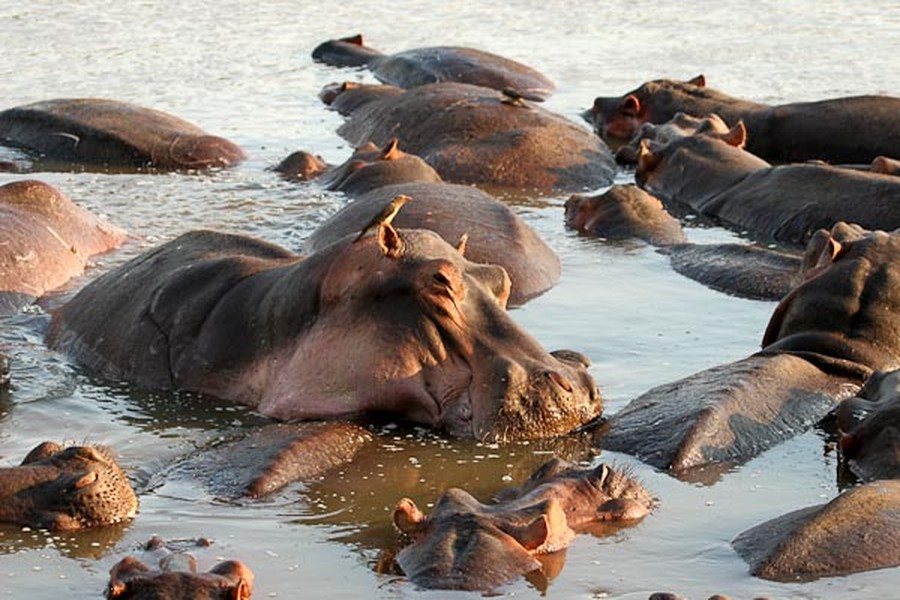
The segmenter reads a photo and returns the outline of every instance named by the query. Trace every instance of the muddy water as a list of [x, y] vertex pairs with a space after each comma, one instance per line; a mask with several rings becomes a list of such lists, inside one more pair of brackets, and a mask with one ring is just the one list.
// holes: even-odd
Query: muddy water
[[[346, 201], [339, 195], [281, 181], [265, 168], [299, 147], [312, 150], [334, 162], [350, 152], [334, 132], [341, 119], [321, 107], [315, 95], [322, 85], [338, 79], [369, 80], [363, 72], [335, 71], [310, 62], [310, 49], [326, 38], [363, 32], [373, 46], [389, 50], [439, 44], [471, 45], [522, 60], [549, 74], [560, 88], [547, 107], [574, 118], [597, 95], [619, 94], [649, 78], [705, 75], [712, 86], [756, 100], [774, 102], [879, 92], [900, 95], [900, 11], [893, 2], [716, 2], [597, 5], [550, 1], [509, 3], [355, 2], [68, 2], [0, 2], [0, 108], [56, 97], [100, 96], [125, 100], [174, 113], [246, 147], [251, 159], [235, 170], [207, 175], [146, 175], [55, 172], [37, 175], [134, 234], [122, 251], [100, 258], [70, 289], [163, 240], [199, 227], [250, 233], [292, 248]], [[449, 595], [417, 591], [399, 578], [373, 572], [382, 550], [394, 542], [387, 519], [392, 505], [404, 494], [426, 507], [446, 487], [463, 486], [484, 499], [501, 487], [518, 482], [553, 452], [591, 460], [580, 441], [494, 446], [448, 441], [414, 429], [385, 427], [379, 444], [359, 461], [324, 481], [292, 489], [265, 502], [230, 504], [211, 497], [189, 481], [160, 482], [152, 476], [173, 458], [196, 449], [235, 427], [248, 427], [260, 421], [253, 413], [198, 397], [144, 394], [119, 384], [94, 380], [41, 344], [47, 316], [37, 311], [0, 319], [0, 340], [13, 359], [14, 386], [0, 397], [0, 461], [11, 466], [42, 439], [112, 445], [142, 491], [140, 516], [127, 526], [81, 534], [53, 536], [17, 528], [0, 528], [0, 598], [95, 598], [101, 595], [111, 565], [154, 533], [170, 538], [210, 537], [216, 542], [197, 556], [204, 569], [222, 557], [242, 559], [257, 573], [257, 598], [435, 598]], [[621, 455], [603, 452], [600, 458], [630, 467], [660, 500], [660, 508], [637, 527], [577, 538], [565, 554], [547, 560], [548, 577], [517, 581], [498, 592], [512, 597], [645, 598], [653, 591], [672, 590], [697, 599], [718, 591], [735, 597], [874, 598], [896, 594], [896, 569], [793, 585], [752, 579], [728, 543], [738, 532], [764, 520], [837, 494], [836, 459], [818, 433], [806, 433], [735, 469], [692, 482], [680, 482]], [[650, 387], [755, 350], [774, 304], [736, 299], [712, 292], [671, 272], [665, 258], [645, 246], [609, 244], [577, 237], [563, 228], [562, 197], [514, 201], [516, 211], [543, 235], [561, 256], [565, 273], [558, 287], [513, 314], [549, 348], [571, 347], [590, 356], [610, 414]], [[692, 241], [735, 240], [727, 231], [688, 224]], [[22, 177], [2, 173], [0, 184]]]

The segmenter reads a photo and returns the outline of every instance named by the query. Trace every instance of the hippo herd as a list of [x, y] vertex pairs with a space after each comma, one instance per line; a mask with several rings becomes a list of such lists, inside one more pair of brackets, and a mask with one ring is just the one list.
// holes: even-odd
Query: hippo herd
[[[45, 342], [93, 374], [148, 390], [198, 392], [247, 407], [278, 422], [164, 470], [165, 478], [233, 472], [216, 496], [261, 498], [293, 482], [318, 477], [365, 452], [374, 435], [365, 425], [384, 418], [424, 425], [451, 436], [495, 443], [588, 433], [594, 447], [623, 452], [679, 478], [731, 468], [808, 429], [826, 426], [858, 484], [822, 506], [805, 507], [742, 532], [731, 543], [756, 577], [782, 581], [834, 576], [900, 565], [900, 230], [900, 98], [869, 96], [771, 106], [734, 98], [707, 88], [705, 79], [651, 81], [620, 97], [598, 97], [583, 115], [595, 131], [537, 105], [556, 89], [551, 80], [525, 65], [475, 49], [439, 46], [383, 55], [355, 36], [322, 43], [312, 59], [340, 67], [365, 67], [383, 84], [333, 83], [319, 97], [345, 118], [337, 133], [356, 149], [340, 166], [300, 150], [271, 168], [283, 178], [344, 193], [353, 200], [307, 238], [299, 254], [260, 239], [212, 230], [189, 231], [91, 280], [51, 315]], [[649, 390], [612, 415], [607, 415], [587, 357], [572, 349], [547, 351], [507, 312], [554, 287], [562, 270], [556, 253], [499, 198], [572, 194], [559, 218], [585, 236], [645, 241], [669, 256], [674, 270], [728, 294], [779, 301], [754, 353]], [[602, 521], [634, 525], [661, 503], [624, 469], [606, 464], [574, 464], [553, 457], [518, 488], [502, 490], [485, 503], [457, 487], [443, 492], [426, 516], [410, 498], [398, 498], [391, 518], [403, 545], [389, 567], [420, 588], [489, 591], [542, 568], [538, 557], [565, 549], [577, 534]], [[176, 117], [112, 99], [50, 99], [0, 111], [0, 145], [20, 148], [29, 158], [10, 170], [194, 171], [235, 167], [247, 156], [241, 148]], [[18, 311], [83, 272], [91, 255], [113, 251], [126, 241], [126, 232], [75, 204], [59, 190], [33, 178], [0, 186], [0, 315]], [[101, 527], [137, 517], [138, 497], [107, 446], [58, 446], [46, 441], [15, 467], [0, 468], [0, 521], [57, 531]], [[188, 551], [155, 538], [145, 548], [151, 558], [125, 557], [112, 568], [106, 598], [250, 598], [254, 581], [250, 567], [234, 559], [199, 573]], [[688, 244], [677, 215], [696, 215], [778, 247]], [[0, 347], [0, 387], [16, 375]], [[610, 185], [620, 169], [633, 170], [635, 185]]]

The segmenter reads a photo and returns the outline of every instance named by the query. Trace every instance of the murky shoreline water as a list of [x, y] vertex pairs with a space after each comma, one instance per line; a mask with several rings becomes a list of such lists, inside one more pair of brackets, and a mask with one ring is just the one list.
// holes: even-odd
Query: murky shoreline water
[[[341, 118], [323, 108], [316, 95], [324, 84], [342, 79], [370, 80], [364, 72], [332, 70], [310, 62], [309, 51], [324, 39], [363, 32], [373, 46], [392, 52], [423, 45], [472, 45], [529, 63], [556, 80], [559, 90], [546, 106], [574, 119], [598, 95], [620, 94], [651, 78], [707, 75], [710, 86], [759, 101], [776, 102], [866, 93], [900, 94], [900, 9], [889, 1], [850, 5], [838, 2], [746, 3], [731, 2], [598, 6], [554, 2], [477, 5], [432, 2], [275, 2], [157, 3], [47, 2], [0, 4], [3, 55], [0, 109], [53, 97], [103, 96], [168, 111], [245, 146], [251, 158], [237, 169], [205, 175], [50, 173], [34, 175], [133, 233], [125, 249], [103, 257], [71, 289], [161, 241], [198, 227], [243, 232], [293, 248], [346, 201], [341, 195], [282, 181], [266, 169], [295, 149], [309, 149], [337, 163], [350, 153], [335, 132]], [[167, 538], [210, 537], [216, 544], [197, 555], [204, 570], [222, 558], [239, 558], [257, 573], [254, 598], [448, 597], [448, 593], [420, 592], [401, 580], [372, 572], [381, 547], [393, 540], [388, 518], [394, 503], [404, 494], [426, 507], [448, 486], [465, 487], [484, 500], [496, 489], [519, 482], [552, 451], [579, 452], [577, 445], [517, 444], [492, 447], [442, 439], [417, 430], [388, 430], [377, 448], [339, 474], [261, 502], [228, 504], [209, 497], [197, 486], [169, 483], [145, 491], [136, 521], [117, 528], [57, 536], [0, 526], [0, 598], [100, 598], [110, 566], [155, 533]], [[719, 477], [713, 485], [680, 482], [623, 455], [605, 452], [599, 458], [629, 467], [660, 500], [659, 508], [639, 525], [605, 537], [579, 536], [565, 554], [562, 570], [548, 583], [520, 580], [500, 590], [505, 596], [645, 599], [652, 591], [671, 590], [698, 599], [719, 591], [735, 597], [874, 598], [894, 595], [896, 569], [800, 584], [777, 584], [752, 578], [728, 542], [741, 531], [773, 516], [832, 498], [838, 492], [836, 456], [810, 431]], [[561, 256], [564, 277], [556, 288], [512, 314], [548, 348], [574, 348], [590, 356], [609, 414], [651, 387], [755, 351], [774, 304], [736, 299], [712, 292], [672, 272], [665, 257], [644, 245], [613, 245], [576, 236], [563, 228], [562, 196], [512, 204]], [[0, 462], [13, 464], [44, 439], [110, 444], [141, 486], [170, 460], [234, 428], [259, 422], [249, 411], [196, 398], [136, 393], [119, 384], [94, 380], [41, 344], [46, 315], [24, 314], [0, 319], [0, 340], [14, 360], [12, 391], [0, 397]], [[689, 228], [691, 242], [735, 240], [736, 236], [720, 228]], [[0, 173], [0, 185], [23, 176]]]

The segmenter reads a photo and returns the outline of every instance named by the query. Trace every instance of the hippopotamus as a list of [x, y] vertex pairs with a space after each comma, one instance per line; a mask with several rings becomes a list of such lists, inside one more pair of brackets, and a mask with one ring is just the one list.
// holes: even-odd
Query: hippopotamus
[[897, 177], [817, 164], [799, 164], [774, 166], [742, 149], [748, 133], [739, 123], [724, 139], [709, 135], [686, 137], [661, 146], [644, 141], [635, 176], [639, 185], [664, 201], [684, 204], [702, 215], [709, 216], [765, 241], [771, 240], [801, 247], [817, 229], [832, 227], [838, 221], [856, 223], [868, 229], [892, 229], [900, 227], [900, 181]]
[[686, 82], [669, 80], [652, 80], [623, 96], [596, 98], [592, 107], [582, 115], [611, 146], [628, 142], [645, 122], [664, 123], [680, 111], [700, 118], [716, 112], [731, 126], [743, 119], [750, 134], [748, 151], [772, 162], [795, 162], [818, 159], [834, 163], [867, 163], [879, 155], [900, 156], [900, 122], [896, 117], [900, 109], [900, 98], [876, 95], [869, 95], [777, 105], [773, 106], [736, 98], [706, 87], [705, 77], [701, 75]]
[[763, 336], [760, 351], [734, 363], [717, 366], [651, 390], [638, 397], [610, 418], [599, 442], [603, 448], [633, 454], [650, 464], [687, 478], [695, 467], [739, 464], [782, 441], [815, 425], [839, 402], [855, 394], [873, 371], [900, 367], [900, 342], [894, 322], [900, 308], [900, 234], [863, 230], [840, 222], [830, 230], [821, 230], [811, 239], [801, 265], [801, 282], [776, 307]]
[[685, 242], [685, 237], [679, 222], [666, 211], [659, 200], [632, 184], [627, 185], [615, 185], [604, 193], [592, 196], [577, 194], [571, 196], [565, 203], [565, 222], [568, 227], [582, 233], [611, 240], [639, 239], [653, 245], [671, 245]]
[[540, 437], [565, 433], [599, 417], [603, 404], [584, 355], [569, 350], [549, 353], [511, 319], [506, 311], [510, 279], [501, 267], [474, 263], [432, 231], [394, 229], [388, 216], [304, 259], [271, 243], [249, 237], [202, 230], [187, 233], [144, 254], [94, 280], [52, 316], [47, 335], [48, 346], [69, 353], [91, 371], [148, 389], [196, 391], [253, 407], [259, 413], [282, 420], [318, 420], [387, 414], [435, 427], [456, 436], [494, 440]]
[[245, 160], [245, 154], [241, 148], [226, 139], [208, 134], [193, 124], [163, 112], [115, 100], [96, 98], [46, 100], [0, 111], [0, 144], [21, 148], [45, 161], [105, 169], [148, 169], [156, 171], [198, 170], [231, 166]]
[[0, 186], [0, 258], [0, 314], [13, 312], [66, 283], [71, 278], [82, 273], [90, 256], [119, 247], [126, 239], [125, 232], [77, 205], [55, 187], [36, 180], [20, 180]]
[[366, 66], [378, 80], [388, 84], [406, 89], [438, 82], [453, 82], [469, 84], [498, 90], [511, 89], [527, 99], [541, 102], [554, 93], [555, 85], [551, 80], [536, 70], [518, 62], [487, 52], [467, 47], [430, 47], [414, 49], [387, 55], [365, 45], [361, 34], [324, 42], [317, 46], [311, 54], [314, 60], [337, 67], [355, 67]]
[[567, 547], [576, 534], [594, 522], [611, 520], [635, 522], [645, 516], [653, 506], [653, 500], [643, 487], [625, 474], [602, 463], [593, 469], [579, 469], [559, 459], [554, 459], [538, 469], [522, 489], [513, 490], [496, 504], [482, 504], [462, 489], [452, 488], [442, 494], [430, 515], [426, 517], [410, 498], [403, 498], [396, 505], [393, 515], [394, 524], [411, 542], [398, 553], [396, 560], [410, 581], [423, 588], [489, 591], [517, 577], [542, 568], [535, 555], [556, 552]]
[[413, 199], [393, 221], [398, 227], [431, 229], [450, 243], [456, 243], [463, 235], [467, 236], [466, 255], [475, 262], [496, 264], [505, 268], [511, 280], [509, 306], [518, 306], [552, 288], [559, 280], [561, 269], [559, 258], [536, 232], [502, 202], [475, 187], [443, 183], [438, 173], [419, 157], [401, 151], [395, 137], [382, 148], [368, 143], [356, 149], [350, 158], [341, 165], [330, 167], [322, 161], [319, 169], [308, 168], [317, 157], [302, 151], [292, 154], [275, 169], [283, 172], [295, 166], [306, 175], [301, 180], [318, 174], [318, 181], [328, 189], [343, 192], [356, 198], [323, 224], [306, 239], [302, 248], [303, 253], [314, 252], [355, 231], [360, 231], [372, 217], [384, 210], [395, 197], [405, 196]]
[[892, 479], [871, 482], [848, 490], [826, 504], [803, 508], [758, 525], [738, 535], [732, 542], [732, 547], [749, 563], [751, 575], [777, 581], [806, 581], [822, 577], [831, 577], [900, 565], [900, 480]]
[[870, 168], [871, 171], [877, 173], [896, 176], [900, 175], [900, 160], [895, 159], [883, 156], [878, 156], [872, 160]]
[[206, 573], [197, 573], [196, 559], [187, 552], [174, 552], [168, 549], [162, 539], [155, 536], [146, 544], [145, 549], [152, 557], [152, 566], [135, 556], [128, 556], [116, 563], [110, 570], [110, 578], [105, 594], [106, 600], [247, 600], [251, 597], [254, 574], [242, 561], [230, 560], [219, 562]]
[[116, 462], [109, 448], [102, 446], [72, 446], [64, 448], [54, 442], [45, 442], [32, 449], [19, 466], [0, 468], [0, 522], [45, 529], [53, 531], [68, 531], [113, 524], [128, 520], [135, 516], [138, 506], [137, 498], [125, 474]]
[[[380, 146], [396, 136], [406, 151], [420, 156], [438, 172], [445, 181], [539, 194], [587, 191], [611, 184], [616, 168], [611, 152], [602, 141], [585, 129], [563, 117], [510, 94], [472, 85], [448, 82], [425, 85], [397, 94], [353, 95], [357, 98], [375, 98], [367, 102], [357, 102], [338, 133], [351, 144], [358, 145], [370, 141]], [[339, 103], [343, 94], [338, 94], [333, 103]]]
[[647, 122], [643, 123], [637, 132], [628, 143], [617, 148], [615, 156], [617, 162], [627, 165], [635, 165], [640, 157], [641, 141], [645, 139], [654, 141], [660, 144], [666, 144], [676, 140], [694, 135], [708, 135], [724, 137], [732, 130], [719, 115], [712, 113], [703, 117], [695, 117], [679, 111], [670, 121], [658, 124]]
[[710, 288], [740, 297], [754, 299], [779, 300], [796, 285], [800, 266], [800, 256], [788, 252], [744, 244], [699, 244], [687, 243], [679, 221], [669, 214], [658, 199], [637, 187], [631, 184], [614, 186], [604, 193], [596, 196], [573, 195], [565, 203], [565, 224], [583, 234], [604, 238], [611, 241], [637, 239], [659, 247], [661, 252], [669, 256], [672, 267], [678, 272]]
[[879, 372], [872, 375], [858, 395], [841, 403], [836, 412], [836, 419], [840, 434], [840, 447], [842, 456], [853, 473], [865, 481], [900, 478], [900, 371]]
[[356, 424], [343, 421], [318, 421], [320, 422], [275, 423], [220, 436], [210, 447], [204, 447], [177, 461], [155, 476], [149, 487], [154, 488], [172, 481], [187, 479], [204, 487], [207, 492], [219, 499], [232, 500], [242, 498], [259, 499], [275, 493], [291, 483], [309, 481], [336, 467], [350, 462], [362, 448], [366, 447], [374, 438], [368, 430]]

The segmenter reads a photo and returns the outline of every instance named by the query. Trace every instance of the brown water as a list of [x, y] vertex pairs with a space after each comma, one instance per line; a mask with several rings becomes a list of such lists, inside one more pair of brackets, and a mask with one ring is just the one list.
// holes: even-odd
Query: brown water
[[[620, 94], [653, 77], [687, 78], [704, 72], [711, 86], [759, 101], [807, 100], [861, 93], [900, 93], [900, 8], [893, 2], [846, 3], [827, 0], [782, 2], [609, 3], [596, 7], [556, 1], [507, 3], [370, 2], [63, 2], [0, 2], [0, 108], [56, 97], [103, 96], [168, 111], [241, 144], [252, 157], [235, 170], [202, 176], [47, 173], [38, 175], [84, 205], [130, 230], [134, 237], [122, 251], [106, 256], [75, 286], [159, 242], [198, 226], [249, 233], [292, 247], [346, 201], [342, 196], [282, 181], [264, 169], [298, 148], [310, 149], [335, 162], [350, 152], [334, 132], [341, 119], [321, 107], [315, 94], [326, 82], [369, 77], [356, 71], [336, 71], [310, 62], [310, 49], [327, 38], [363, 32], [372, 46], [392, 51], [427, 45], [471, 45], [527, 62], [554, 78], [560, 90], [546, 106], [574, 118], [598, 95]], [[210, 537], [216, 544], [197, 555], [202, 569], [222, 558], [239, 558], [258, 575], [254, 598], [438, 598], [467, 595], [419, 591], [400, 579], [372, 571], [381, 549], [394, 541], [388, 520], [393, 503], [406, 494], [425, 507], [448, 486], [463, 486], [482, 498], [523, 478], [554, 451], [580, 457], [578, 441], [491, 447], [388, 428], [377, 448], [326, 481], [290, 490], [268, 501], [235, 505], [218, 501], [190, 482], [169, 482], [142, 493], [140, 515], [126, 526], [69, 536], [0, 527], [0, 598], [98, 598], [111, 565], [155, 533], [167, 538]], [[728, 542], [754, 524], [803, 506], [828, 500], [838, 492], [835, 459], [815, 432], [804, 434], [705, 484], [680, 482], [622, 455], [603, 453], [602, 459], [630, 466], [661, 503], [640, 525], [603, 537], [579, 536], [565, 554], [548, 563], [552, 581], [520, 580], [499, 591], [508, 596], [569, 598], [645, 598], [653, 591], [672, 590], [697, 599], [718, 591], [735, 597], [884, 598], [896, 595], [897, 569], [804, 583], [778, 584], [751, 578]], [[561, 255], [564, 277], [556, 288], [513, 314], [549, 348], [571, 347], [590, 356], [610, 414], [646, 389], [755, 350], [774, 304], [725, 297], [672, 273], [665, 258], [641, 245], [613, 245], [578, 237], [563, 229], [563, 196], [514, 205]], [[41, 344], [46, 315], [22, 314], [0, 320], [0, 340], [13, 358], [14, 387], [0, 398], [0, 461], [11, 466], [41, 440], [111, 444], [141, 488], [165, 463], [238, 425], [252, 425], [258, 419], [248, 411], [195, 398], [144, 394], [91, 378]], [[734, 240], [729, 231], [692, 227], [688, 237], [698, 242]], [[0, 184], [22, 177], [0, 173]]]

